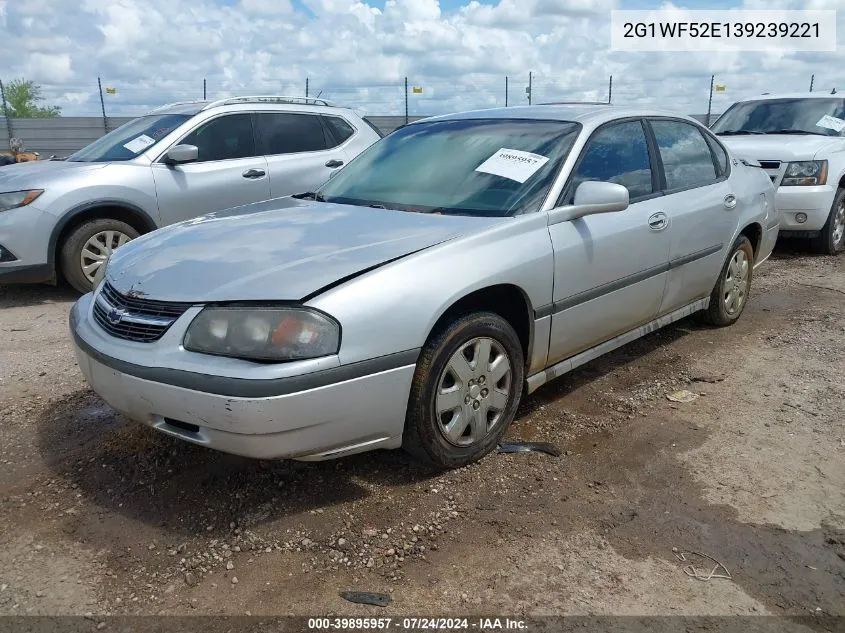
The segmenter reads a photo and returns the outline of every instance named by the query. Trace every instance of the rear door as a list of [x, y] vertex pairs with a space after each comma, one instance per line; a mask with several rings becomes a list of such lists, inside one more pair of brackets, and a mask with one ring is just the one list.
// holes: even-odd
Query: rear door
[[313, 113], [275, 112], [259, 112], [256, 116], [259, 145], [269, 167], [271, 194], [273, 198], [315, 190], [330, 177], [333, 172], [344, 164], [348, 159], [341, 142], [337, 141], [331, 128], [324, 121], [321, 115]]
[[654, 149], [648, 143], [643, 121], [637, 118], [605, 124], [592, 134], [580, 156], [558, 205], [572, 204], [575, 188], [585, 180], [612, 182], [627, 186], [631, 202], [626, 210], [616, 213], [597, 214], [549, 226], [555, 261], [552, 327], [548, 363], [552, 364], [626, 332], [653, 319], [657, 314], [664, 292], [672, 226], [664, 212], [663, 199], [659, 192]]
[[160, 160], [152, 166], [162, 223], [166, 225], [214, 211], [270, 199], [270, 189], [266, 160], [257, 152], [251, 113], [236, 113], [221, 115], [203, 123], [177, 143], [196, 145], [199, 151], [197, 162], [169, 166]]
[[695, 125], [683, 120], [667, 118], [648, 118], [648, 124], [653, 134], [662, 168], [661, 189], [664, 193], [664, 210], [669, 216], [672, 228], [669, 262], [670, 266], [665, 295], [660, 310], [661, 314], [669, 313], [696, 300], [709, 296], [720, 271], [736, 226], [739, 200], [729, 183], [727, 157], [717, 143], [709, 138]]

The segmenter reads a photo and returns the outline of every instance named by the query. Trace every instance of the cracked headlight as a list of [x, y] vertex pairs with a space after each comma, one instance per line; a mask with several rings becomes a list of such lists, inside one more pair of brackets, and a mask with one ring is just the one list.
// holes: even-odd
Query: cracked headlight
[[820, 161], [808, 161], [792, 162], [788, 164], [781, 182], [781, 186], [809, 186], [822, 185], [826, 183], [827, 169], [827, 160]]
[[273, 361], [277, 362], [315, 358], [338, 353], [340, 340], [340, 327], [338, 323], [323, 313], [304, 308], [248, 307], [233, 307], [205, 307], [194, 319], [188, 328], [183, 342], [184, 348], [190, 351], [252, 360]]

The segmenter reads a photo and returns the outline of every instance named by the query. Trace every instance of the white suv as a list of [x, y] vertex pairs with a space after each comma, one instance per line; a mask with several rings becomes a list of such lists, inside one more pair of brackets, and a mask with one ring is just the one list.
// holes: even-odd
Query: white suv
[[811, 238], [814, 249], [820, 253], [835, 254], [845, 250], [845, 98], [832, 94], [811, 93], [792, 95], [768, 95], [735, 103], [717, 121], [711, 128], [738, 157], [756, 160], [766, 170], [777, 188], [776, 205], [780, 213], [780, 231], [782, 235]]
[[278, 96], [235, 97], [212, 102], [192, 102], [167, 105], [122, 126], [61, 161], [36, 161], [3, 167], [0, 171], [0, 283], [52, 281], [60, 274], [78, 291], [91, 291], [98, 270], [114, 249], [141, 234], [211, 212], [313, 190], [382, 136], [370, 123], [348, 108], [335, 107], [323, 100]]

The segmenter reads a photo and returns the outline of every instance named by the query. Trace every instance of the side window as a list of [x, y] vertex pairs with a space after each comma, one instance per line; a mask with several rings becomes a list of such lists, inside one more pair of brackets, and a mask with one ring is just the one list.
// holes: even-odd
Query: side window
[[330, 129], [335, 141], [332, 145], [333, 146], [343, 143], [354, 134], [355, 129], [343, 119], [339, 117], [329, 116], [324, 116], [323, 119]]
[[207, 122], [184, 138], [180, 143], [198, 146], [198, 158], [200, 162], [216, 161], [256, 156], [251, 115], [247, 114], [233, 114], [219, 117]]
[[257, 116], [259, 137], [263, 145], [263, 154], [268, 155], [276, 155], [325, 150], [330, 145], [327, 141], [325, 131], [318, 115], [291, 113], [259, 113]]
[[664, 168], [667, 189], [672, 190], [704, 186], [712, 183], [718, 178], [710, 149], [701, 132], [691, 124], [682, 121], [654, 120], [650, 122], [653, 129]]
[[641, 121], [629, 121], [604, 127], [591, 138], [583, 151], [580, 163], [577, 167], [566, 195], [565, 204], [571, 204], [578, 184], [588, 180], [612, 182], [626, 187], [632, 200], [648, 195], [653, 192], [652, 181], [652, 173], [645, 133]]
[[717, 171], [719, 177], [726, 175], [728, 172], [728, 155], [721, 145], [711, 137], [705, 134], [705, 138], [712, 151], [713, 155], [716, 157]]

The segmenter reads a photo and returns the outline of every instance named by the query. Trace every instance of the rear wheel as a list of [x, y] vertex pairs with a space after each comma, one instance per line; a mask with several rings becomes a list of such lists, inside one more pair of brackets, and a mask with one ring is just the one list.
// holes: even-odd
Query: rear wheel
[[754, 252], [751, 244], [747, 237], [740, 235], [734, 243], [711, 295], [708, 309], [704, 313], [706, 322], [712, 325], [721, 327], [731, 325], [739, 319], [745, 307], [750, 291], [753, 269]]
[[403, 441], [403, 447], [420, 461], [440, 469], [456, 468], [476, 461], [494, 449], [514, 418], [521, 397], [524, 374], [523, 352], [518, 336], [510, 324], [494, 313], [477, 312], [458, 319], [429, 340], [421, 353], [412, 385]]
[[822, 254], [835, 255], [845, 250], [845, 188], [839, 188], [836, 195], [827, 220], [819, 235], [812, 242], [813, 250]]
[[62, 274], [71, 286], [81, 293], [89, 292], [93, 289], [95, 274], [113, 251], [139, 235], [138, 231], [124, 222], [107, 218], [101, 218], [88, 221], [75, 228], [62, 245], [60, 253]]

